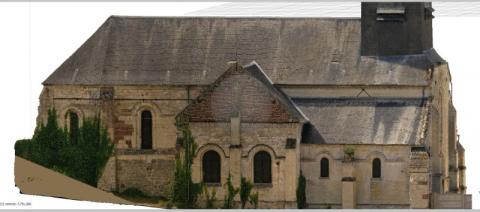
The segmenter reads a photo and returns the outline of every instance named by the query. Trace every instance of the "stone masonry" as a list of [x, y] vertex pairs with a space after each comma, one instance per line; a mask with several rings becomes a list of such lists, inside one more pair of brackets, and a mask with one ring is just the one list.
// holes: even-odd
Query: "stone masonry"
[[[99, 181], [98, 188], [114, 192], [135, 188], [150, 196], [168, 196], [172, 185], [175, 157], [181, 147], [177, 146], [178, 132], [176, 118], [186, 118], [199, 149], [194, 160], [192, 177], [195, 182], [202, 182], [204, 172], [203, 161], [206, 151], [215, 151], [220, 157], [220, 182], [207, 184], [207, 188], [216, 191], [218, 202], [222, 201], [225, 193], [224, 184], [229, 174], [238, 188], [241, 177], [254, 180], [254, 156], [261, 151], [270, 157], [271, 183], [254, 183], [253, 192], [259, 192], [260, 208], [295, 208], [297, 183], [301, 170], [307, 181], [306, 192], [308, 208], [471, 208], [471, 195], [466, 194], [466, 171], [465, 150], [458, 138], [456, 120], [457, 112], [452, 101], [452, 80], [447, 62], [437, 54], [432, 44], [432, 8], [429, 2], [362, 3], [362, 19], [254, 17], [132, 17], [112, 16], [70, 57], [44, 81], [38, 109], [37, 123], [46, 122], [48, 109], [56, 108], [60, 126], [70, 128], [69, 113], [77, 113], [80, 127], [84, 119], [99, 114], [115, 147]], [[151, 137], [151, 148], [141, 147], [146, 140]], [[148, 120], [141, 117], [146, 110], [150, 115]], [[353, 157], [347, 154], [347, 149], [353, 149]]]

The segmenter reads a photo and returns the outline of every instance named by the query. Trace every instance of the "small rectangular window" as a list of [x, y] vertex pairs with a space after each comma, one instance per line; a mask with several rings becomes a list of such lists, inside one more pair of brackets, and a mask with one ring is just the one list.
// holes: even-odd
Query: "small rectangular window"
[[404, 22], [405, 20], [405, 8], [403, 7], [389, 7], [385, 8], [377, 8], [377, 21], [390, 22]]

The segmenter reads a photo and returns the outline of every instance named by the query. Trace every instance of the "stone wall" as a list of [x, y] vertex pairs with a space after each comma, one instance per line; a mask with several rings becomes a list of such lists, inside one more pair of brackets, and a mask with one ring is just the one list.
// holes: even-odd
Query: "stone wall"
[[161, 151], [157, 150], [150, 151], [152, 152], [132, 151], [118, 151], [120, 152], [117, 156], [117, 179], [118, 191], [121, 192], [129, 188], [136, 188], [148, 195], [155, 196], [160, 196], [167, 197], [169, 194], [173, 177], [174, 164], [175, 156], [174, 152]]
[[[348, 145], [355, 148], [355, 159], [353, 163], [353, 174], [355, 178], [356, 186], [356, 203], [357, 207], [389, 208], [394, 206], [400, 208], [404, 208], [409, 205], [409, 175], [408, 170], [410, 147], [407, 145]], [[342, 187], [343, 169], [345, 165], [344, 158], [344, 149], [347, 145], [336, 144], [301, 144], [301, 168], [307, 180], [307, 202], [312, 207], [334, 207], [342, 204]], [[372, 179], [372, 162], [375, 157], [381, 159], [381, 179]], [[324, 157], [328, 159], [330, 171], [328, 179], [320, 177], [320, 160]]]
[[[67, 112], [72, 111], [78, 113], [81, 125], [82, 119], [100, 113], [103, 122], [116, 146], [115, 154], [108, 162], [99, 184], [102, 189], [113, 191], [122, 191], [130, 187], [135, 187], [151, 195], [166, 195], [173, 172], [176, 139], [175, 116], [186, 107], [191, 100], [197, 97], [205, 87], [191, 86], [79, 86], [58, 85], [44, 87], [41, 95], [37, 122], [46, 122], [47, 110], [54, 107], [57, 111], [60, 126], [68, 127]], [[252, 156], [256, 151], [265, 150], [272, 155], [273, 184], [264, 186], [257, 185], [254, 189], [259, 191], [261, 206], [290, 207], [295, 206], [295, 193], [297, 177], [300, 165], [307, 179], [307, 200], [311, 207], [342, 207], [342, 187], [343, 145], [299, 145], [301, 128], [299, 123], [239, 123], [238, 138], [233, 135], [232, 121], [224, 120], [220, 122], [201, 122], [192, 124], [192, 130], [199, 145], [199, 154], [194, 165], [194, 177], [196, 181], [201, 181], [201, 166], [199, 160], [202, 153], [209, 149], [218, 150], [222, 158], [222, 185], [226, 180], [229, 171], [234, 173], [234, 184], [238, 186], [242, 175], [252, 180]], [[431, 97], [426, 144], [430, 153], [431, 187], [432, 193], [452, 192], [460, 186], [461, 193], [465, 183], [465, 174], [464, 153], [456, 149], [456, 141], [455, 110], [451, 101], [450, 77], [447, 65], [439, 65], [425, 77], [432, 82], [431, 87], [413, 86], [373, 86], [359, 87], [351, 86], [283, 87], [285, 93], [297, 97], [312, 97], [316, 96], [339, 97]], [[410, 147], [405, 145], [355, 145], [356, 151], [355, 171], [356, 183], [356, 207], [393, 208], [402, 208], [410, 206], [408, 162], [410, 154]], [[140, 150], [140, 112], [146, 109], [151, 110], [153, 117], [153, 150]], [[371, 160], [378, 156], [382, 161], [382, 179], [371, 179]], [[319, 161], [323, 156], [330, 160], [330, 178], [319, 178]], [[277, 106], [277, 112], [285, 113], [278, 103], [270, 99], [261, 103], [267, 105], [272, 104]], [[293, 149], [285, 147], [287, 138], [296, 138], [296, 145]], [[223, 188], [219, 185], [209, 185], [217, 191], [217, 197], [223, 197]], [[221, 97], [232, 97], [247, 90], [236, 92], [224, 89], [227, 93]], [[279, 122], [290, 119], [285, 116], [276, 118], [274, 113], [263, 119], [278, 118]], [[255, 85], [249, 94], [256, 93], [265, 88]], [[253, 95], [250, 99], [264, 99]], [[242, 80], [252, 83], [250, 77]], [[236, 87], [228, 83], [224, 86]], [[256, 108], [246, 105], [246, 109]], [[248, 116], [256, 118], [255, 114]], [[231, 167], [242, 167], [237, 169]]]
[[[122, 191], [128, 188], [136, 188], [149, 195], [166, 196], [169, 190], [169, 183], [173, 174], [176, 137], [175, 116], [187, 105], [189, 101], [197, 96], [203, 88], [192, 86], [116, 86], [112, 87], [90, 86], [45, 86], [40, 98], [39, 114], [37, 120], [39, 122], [46, 121], [48, 108], [56, 108], [59, 124], [68, 128], [67, 112], [72, 111], [78, 113], [81, 125], [83, 118], [93, 117], [97, 112], [101, 116], [103, 124], [107, 127], [110, 137], [115, 144], [115, 154], [109, 159], [99, 183], [100, 188], [111, 191]], [[139, 129], [140, 119], [140, 114], [144, 109], [151, 110], [153, 119], [153, 150], [141, 150]]]
[[[240, 184], [240, 176], [246, 177], [249, 181], [253, 182], [253, 156], [260, 151], [265, 151], [270, 154], [272, 161], [272, 184], [255, 184], [252, 192], [259, 191], [260, 208], [289, 208], [296, 207], [295, 196], [298, 172], [298, 143], [300, 138], [301, 126], [297, 123], [272, 124], [262, 123], [240, 123], [240, 141], [239, 145], [232, 145], [232, 132], [231, 123], [215, 123], [190, 123], [190, 128], [199, 146], [198, 152], [192, 167], [193, 171], [193, 178], [195, 182], [202, 182], [202, 158], [204, 153], [210, 150], [216, 151], [221, 157], [221, 184], [207, 184], [208, 188], [216, 190], [217, 198], [223, 199], [225, 192], [225, 187], [223, 186], [226, 182], [229, 172], [232, 174], [232, 182], [237, 188]], [[295, 139], [297, 142], [292, 149], [287, 146], [287, 139]]]
[[465, 171], [466, 173], [465, 159], [464, 155], [465, 151], [463, 148], [464, 147], [460, 144], [459, 143], [458, 154], [458, 161], [459, 173], [459, 177], [460, 193], [462, 194], [466, 194], [466, 188], [467, 190], [466, 183], [466, 176]]
[[117, 168], [117, 163], [115, 154], [108, 159], [108, 160], [104, 168], [103, 172], [98, 181], [97, 187], [103, 190], [108, 191], [116, 191], [117, 189], [116, 166]]
[[456, 164], [457, 159], [456, 146], [457, 139], [456, 130], [456, 120], [455, 109], [452, 103], [451, 88], [451, 78], [448, 67], [448, 64], [442, 64], [434, 68], [431, 75], [431, 91], [432, 99], [431, 110], [433, 114], [430, 118], [429, 123], [436, 126], [430, 129], [428, 133], [431, 140], [429, 141], [431, 149], [432, 173], [432, 183], [433, 192], [445, 193], [448, 192], [458, 192], [458, 174]]
[[472, 196], [463, 194], [447, 193], [442, 194], [434, 193], [433, 196], [433, 201], [432, 208], [437, 209], [472, 209]]
[[430, 179], [429, 172], [430, 174], [429, 165], [429, 154], [425, 151], [413, 151], [410, 153], [409, 170], [410, 179], [409, 182], [409, 188], [410, 208], [419, 209], [426, 209], [430, 207]]
[[[56, 108], [59, 119], [59, 123], [62, 127], [69, 123], [65, 115], [70, 109], [78, 114], [80, 120], [87, 117], [92, 117], [99, 112], [115, 147], [115, 154], [109, 159], [99, 183], [99, 187], [105, 190], [121, 192], [129, 188], [136, 188], [149, 195], [160, 196], [167, 196], [173, 174], [175, 149], [177, 130], [174, 124], [176, 115], [193, 99], [202, 91], [204, 87], [186, 86], [116, 86], [112, 87], [92, 86], [66, 86], [46, 86], [40, 97], [41, 104], [39, 108], [38, 122], [46, 121], [48, 108]], [[238, 156], [238, 164], [241, 169], [230, 169], [228, 163], [221, 163], [227, 166], [222, 173], [222, 184], [224, 183], [229, 170], [239, 173], [233, 181], [237, 187], [240, 183], [240, 175], [253, 179], [252, 168], [252, 155], [257, 151], [264, 150], [270, 153], [272, 157], [272, 173], [273, 181], [271, 185], [258, 185], [253, 189], [260, 193], [261, 207], [294, 207], [296, 183], [299, 168], [298, 155], [298, 146], [301, 129], [299, 123], [280, 123], [276, 125], [247, 123], [242, 123], [240, 128], [241, 134], [241, 146]], [[198, 127], [193, 123], [192, 129], [200, 145], [199, 151], [206, 150], [215, 144], [221, 146], [225, 162], [230, 159], [231, 126], [220, 123], [205, 123]], [[146, 109], [151, 110], [153, 118], [153, 150], [141, 150], [139, 133], [140, 113]], [[286, 138], [293, 138], [297, 142], [292, 149], [286, 149]], [[196, 181], [200, 180], [198, 162], [194, 165]], [[218, 190], [217, 197], [223, 198], [223, 189], [217, 186]]]
[[449, 190], [451, 192], [460, 192], [459, 177], [458, 157], [457, 146], [457, 139], [456, 116], [456, 111], [450, 99], [449, 108], [449, 114], [448, 118], [449, 126], [448, 131], [449, 137], [448, 141], [449, 155], [448, 154], [449, 162], [449, 177], [450, 181]]

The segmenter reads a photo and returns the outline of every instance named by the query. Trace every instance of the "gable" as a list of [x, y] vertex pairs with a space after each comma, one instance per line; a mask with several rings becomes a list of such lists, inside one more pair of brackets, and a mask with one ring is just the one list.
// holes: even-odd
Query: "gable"
[[235, 62], [231, 62], [227, 71], [223, 74], [193, 102], [189, 105], [186, 108], [181, 114], [191, 122], [230, 122], [231, 117], [240, 116], [241, 122], [260, 123], [283, 123], [300, 122], [305, 121], [304, 117], [287, 96], [282, 94], [271, 82], [259, 67], [254, 63], [255, 68], [246, 69]]

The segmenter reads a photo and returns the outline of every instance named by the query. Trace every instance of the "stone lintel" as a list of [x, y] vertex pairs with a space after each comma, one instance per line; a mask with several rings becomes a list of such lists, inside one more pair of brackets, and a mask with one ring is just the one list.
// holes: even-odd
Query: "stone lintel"
[[356, 181], [356, 178], [354, 177], [342, 177], [341, 181], [344, 182], [352, 182]]

